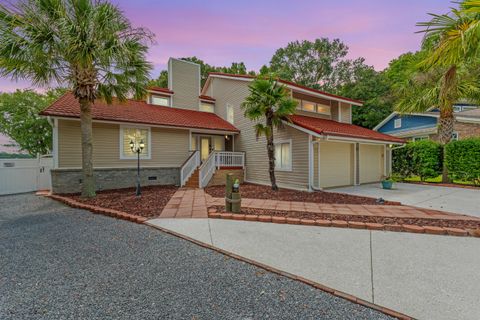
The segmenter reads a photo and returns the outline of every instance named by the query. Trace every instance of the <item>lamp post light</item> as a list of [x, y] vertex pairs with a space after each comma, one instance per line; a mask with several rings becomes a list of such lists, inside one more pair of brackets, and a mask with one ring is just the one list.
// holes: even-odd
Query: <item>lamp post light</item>
[[130, 147], [132, 151], [133, 152], [137, 154], [137, 179], [136, 192], [136, 196], [140, 196], [141, 195], [140, 184], [140, 155], [145, 146], [143, 140], [140, 140], [140, 143], [136, 143], [132, 139], [129, 144]]

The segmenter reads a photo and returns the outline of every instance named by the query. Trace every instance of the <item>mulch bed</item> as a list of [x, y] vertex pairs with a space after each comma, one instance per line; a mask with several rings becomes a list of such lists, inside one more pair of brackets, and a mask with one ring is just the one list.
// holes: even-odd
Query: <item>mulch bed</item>
[[[374, 198], [339, 193], [318, 191], [311, 192], [286, 189], [279, 189], [278, 191], [274, 191], [268, 186], [246, 183], [245, 183], [240, 186], [240, 192], [242, 197], [245, 198], [266, 199], [288, 201], [297, 201], [321, 203], [336, 204], [351, 204], [374, 205], [378, 204]], [[225, 197], [225, 186], [214, 186], [205, 188], [205, 192], [214, 197], [223, 198]], [[400, 205], [400, 202], [385, 201], [384, 205]]]
[[[292, 211], [271, 210], [251, 208], [242, 208], [241, 214], [254, 215], [265, 215], [303, 219], [324, 220], [336, 220], [351, 221], [369, 223], [394, 224], [402, 224], [422, 226], [429, 226], [446, 227], [466, 229], [480, 229], [480, 221], [450, 220], [431, 219], [413, 218], [398, 218], [374, 216], [349, 215], [321, 213], [315, 213]], [[224, 206], [213, 206], [219, 213], [226, 213]]]
[[136, 197], [135, 192], [135, 188], [131, 188], [111, 190], [97, 192], [97, 196], [91, 199], [87, 198], [83, 198], [78, 194], [73, 194], [63, 195], [79, 202], [100, 207], [122, 211], [129, 214], [149, 218], [159, 216], [165, 206], [178, 188], [174, 186], [150, 186], [141, 188], [141, 197]]

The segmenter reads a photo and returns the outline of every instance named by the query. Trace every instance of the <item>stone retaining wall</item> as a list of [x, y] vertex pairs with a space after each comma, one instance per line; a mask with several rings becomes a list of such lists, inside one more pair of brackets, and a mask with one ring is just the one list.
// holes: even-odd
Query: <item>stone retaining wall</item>
[[[136, 186], [137, 168], [98, 168], [94, 170], [95, 180], [97, 191], [102, 190], [127, 188]], [[77, 193], [81, 191], [82, 173], [81, 169], [51, 169], [52, 187], [52, 192], [57, 194], [68, 193]], [[174, 167], [160, 168], [140, 168], [141, 186], [164, 185], [180, 185], [180, 169]]]

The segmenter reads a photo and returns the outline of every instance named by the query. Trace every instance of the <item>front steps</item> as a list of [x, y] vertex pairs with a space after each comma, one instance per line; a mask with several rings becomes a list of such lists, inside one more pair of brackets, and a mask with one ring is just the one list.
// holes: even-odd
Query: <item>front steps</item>
[[196, 168], [192, 175], [190, 176], [185, 185], [185, 187], [190, 188], [199, 188], [199, 168]]

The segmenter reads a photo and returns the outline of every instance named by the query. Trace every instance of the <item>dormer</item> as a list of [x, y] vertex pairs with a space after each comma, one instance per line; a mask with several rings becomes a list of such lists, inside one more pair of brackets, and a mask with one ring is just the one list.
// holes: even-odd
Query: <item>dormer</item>
[[166, 88], [156, 87], [149, 87], [147, 90], [148, 95], [147, 96], [147, 103], [155, 105], [172, 107], [172, 97], [174, 93], [174, 92]]
[[199, 111], [215, 113], [215, 99], [209, 96], [204, 95], [200, 95], [199, 98]]

